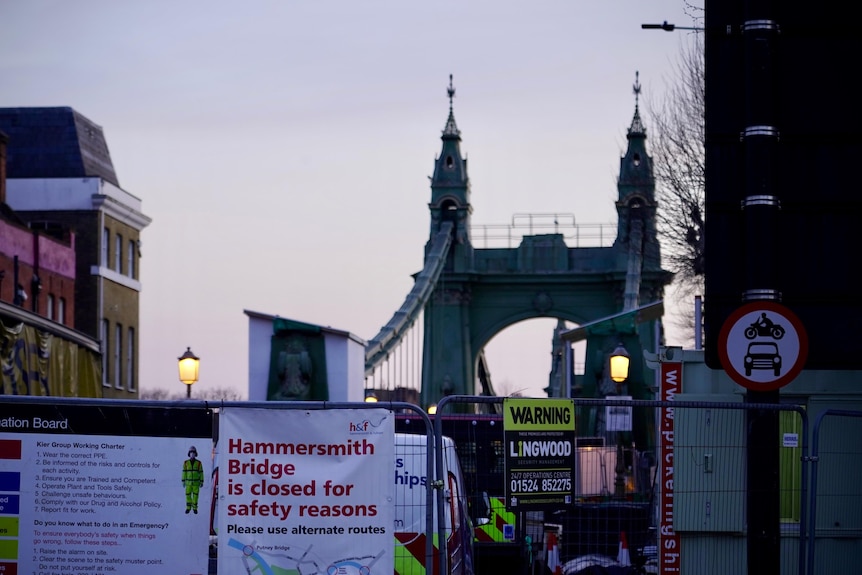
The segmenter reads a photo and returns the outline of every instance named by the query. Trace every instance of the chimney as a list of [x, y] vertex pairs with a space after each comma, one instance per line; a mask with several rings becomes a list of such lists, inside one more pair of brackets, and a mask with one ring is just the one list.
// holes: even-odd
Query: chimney
[[6, 166], [7, 150], [8, 136], [0, 130], [0, 205], [6, 204], [6, 179], [7, 173]]

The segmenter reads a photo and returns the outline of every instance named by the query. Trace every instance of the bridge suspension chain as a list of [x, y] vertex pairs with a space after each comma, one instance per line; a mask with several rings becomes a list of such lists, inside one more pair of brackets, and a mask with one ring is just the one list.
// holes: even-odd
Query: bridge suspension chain
[[419, 273], [413, 287], [403, 303], [390, 320], [367, 344], [365, 358], [365, 370], [366, 378], [373, 375], [376, 370], [402, 342], [402, 340], [421, 314], [433, 291], [445, 264], [447, 254], [452, 241], [453, 222], [442, 222], [440, 229], [434, 237], [431, 247], [427, 254], [423, 270]]

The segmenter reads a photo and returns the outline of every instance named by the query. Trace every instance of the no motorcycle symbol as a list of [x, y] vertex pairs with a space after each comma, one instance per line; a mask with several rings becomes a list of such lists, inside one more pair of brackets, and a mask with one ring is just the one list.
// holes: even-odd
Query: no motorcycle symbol
[[765, 301], [759, 301], [746, 304], [737, 309], [725, 322], [720, 333], [718, 344], [722, 366], [733, 380], [752, 391], [770, 391], [782, 387], [794, 379], [803, 368], [808, 350], [807, 336], [803, 325], [794, 313], [781, 304]]
[[766, 312], [762, 312], [760, 317], [748, 327], [745, 330], [744, 334], [747, 339], [752, 340], [759, 336], [771, 337], [776, 340], [780, 339], [784, 336], [785, 330], [781, 325], [776, 324], [768, 317]]

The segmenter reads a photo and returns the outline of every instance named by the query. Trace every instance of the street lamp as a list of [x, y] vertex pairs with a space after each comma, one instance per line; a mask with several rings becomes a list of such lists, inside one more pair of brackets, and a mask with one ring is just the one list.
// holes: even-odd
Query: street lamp
[[[620, 395], [621, 384], [629, 377], [630, 356], [623, 344], [619, 343], [611, 353], [609, 360], [610, 377], [617, 385], [617, 395]], [[625, 497], [625, 472], [624, 457], [622, 445], [622, 432], [617, 430], [615, 475], [614, 486], [614, 494], [616, 498], [621, 498]]]
[[671, 32], [675, 30], [692, 30], [701, 31], [705, 29], [698, 27], [690, 27], [676, 26], [675, 24], [671, 24], [664, 20], [661, 24], [641, 24], [642, 29], [661, 29], [665, 31]]
[[187, 398], [191, 397], [191, 386], [198, 381], [200, 357], [195, 356], [188, 346], [186, 352], [178, 358], [179, 378], [182, 383], [186, 384], [187, 388]]
[[611, 353], [609, 361], [610, 371], [610, 376], [613, 381], [619, 384], [626, 380], [629, 374], [630, 356], [623, 344], [619, 343], [615, 349]]

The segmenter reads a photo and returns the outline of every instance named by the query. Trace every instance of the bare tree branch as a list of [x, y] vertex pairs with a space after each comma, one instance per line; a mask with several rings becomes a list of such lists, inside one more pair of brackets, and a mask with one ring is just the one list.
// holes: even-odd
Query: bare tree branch
[[[699, 31], [682, 35], [680, 52], [673, 70], [673, 77], [665, 82], [668, 87], [660, 102], [647, 102], [647, 109], [652, 129], [651, 146], [658, 204], [657, 223], [662, 247], [663, 265], [675, 274], [674, 286], [677, 301], [692, 301], [694, 295], [702, 294], [704, 286], [705, 160], [705, 88], [704, 35]], [[694, 329], [694, 306], [679, 313], [678, 326], [690, 334]], [[703, 9], [686, 2], [686, 10], [696, 23], [702, 22]]]
[[[212, 387], [200, 386], [200, 388], [195, 387], [193, 399], [199, 400], [224, 401], [241, 401], [246, 399], [243, 394], [234, 388], [226, 387]], [[176, 392], [158, 388], [149, 390], [142, 390], [138, 393], [140, 399], [161, 401], [186, 399], [186, 391]]]
[[657, 108], [648, 105], [653, 126], [652, 151], [659, 203], [658, 222], [668, 267], [684, 283], [691, 282], [704, 273], [705, 153], [705, 119], [704, 115], [705, 93], [702, 34], [694, 34], [683, 46], [675, 71], [677, 82], [672, 84]]

